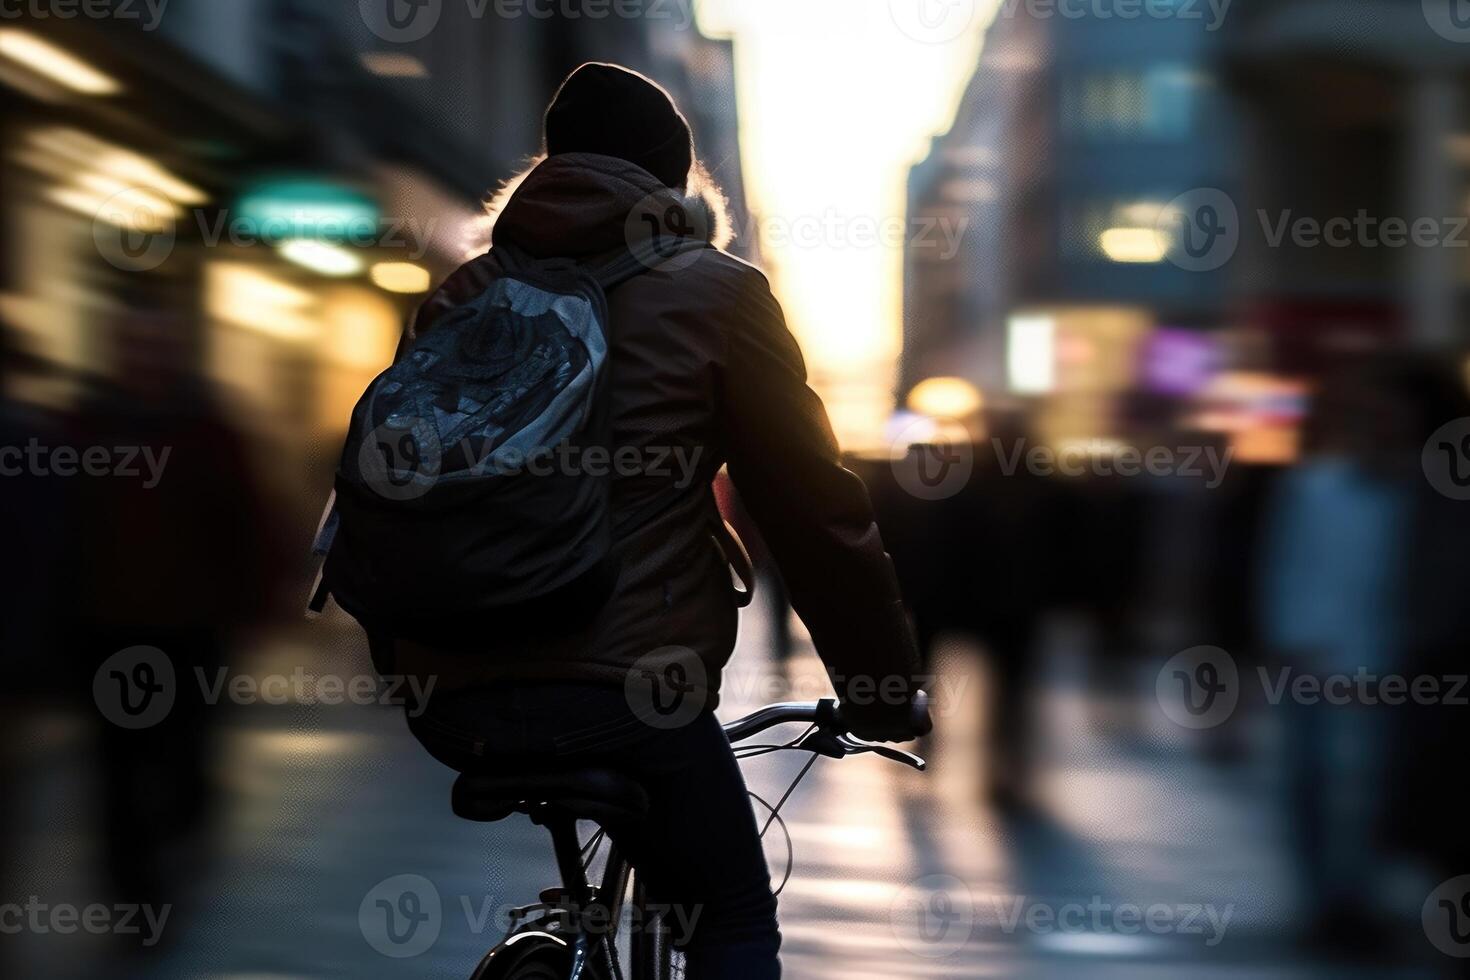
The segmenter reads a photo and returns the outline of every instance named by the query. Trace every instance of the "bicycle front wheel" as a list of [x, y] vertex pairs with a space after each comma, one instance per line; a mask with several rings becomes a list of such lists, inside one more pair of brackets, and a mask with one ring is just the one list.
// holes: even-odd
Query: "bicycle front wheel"
[[[471, 980], [568, 980], [571, 972], [572, 952], [568, 947], [548, 938], [526, 936], [512, 944], [502, 945], [488, 954], [472, 975]], [[587, 965], [582, 974], [583, 980], [608, 980], [595, 962]]]

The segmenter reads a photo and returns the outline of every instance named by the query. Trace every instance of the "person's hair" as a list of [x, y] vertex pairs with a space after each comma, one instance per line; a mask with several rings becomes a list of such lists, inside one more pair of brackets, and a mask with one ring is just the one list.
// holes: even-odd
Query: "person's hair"
[[723, 189], [714, 178], [702, 160], [696, 157], [692, 165], [684, 195], [688, 206], [701, 208], [705, 219], [703, 226], [708, 229], [708, 236], [712, 244], [721, 249], [727, 248], [735, 239], [736, 233], [729, 209], [729, 201]]

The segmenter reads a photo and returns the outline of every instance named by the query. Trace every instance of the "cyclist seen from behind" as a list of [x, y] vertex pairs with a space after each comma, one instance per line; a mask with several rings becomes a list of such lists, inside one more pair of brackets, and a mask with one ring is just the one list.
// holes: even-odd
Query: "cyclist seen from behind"
[[[605, 432], [583, 427], [571, 450], [544, 458], [546, 481], [528, 495], [502, 481], [495, 504], [454, 508], [454, 533], [435, 541], [422, 499], [392, 501], [408, 517], [388, 531], [373, 523], [385, 511], [338, 476], [343, 535], [327, 564], [332, 593], [368, 627], [378, 668], [386, 673], [434, 678], [433, 698], [408, 715], [411, 729], [437, 759], [460, 771], [509, 773], [557, 766], [610, 768], [629, 775], [646, 790], [652, 806], [644, 824], [611, 830], [655, 902], [699, 911], [681, 942], [691, 980], [766, 980], [780, 976], [776, 904], [752, 806], [732, 750], [715, 717], [722, 671], [733, 650], [742, 594], [732, 586], [743, 552], [721, 518], [710, 484], [724, 466], [765, 540], [841, 699], [844, 721], [859, 739], [908, 740], [917, 657], [894, 575], [861, 480], [844, 468], [823, 405], [808, 385], [802, 356], [763, 273], [724, 251], [723, 201], [695, 156], [690, 126], [664, 90], [638, 73], [608, 64], [587, 64], [566, 78], [544, 117], [545, 156], [496, 202], [491, 251], [455, 272], [421, 307], [394, 372], [428, 371], [473, 355], [504, 380], [488, 392], [464, 376], [447, 389], [442, 382], [390, 444], [414, 438], [418, 464], [429, 441], [438, 498], [483, 480], [487, 463], [504, 464], [518, 434], [536, 430], [568, 403], [576, 377], [599, 378], [589, 396], [605, 406]], [[618, 267], [623, 274], [605, 276], [606, 351], [595, 334], [562, 344], [577, 329], [566, 294], [578, 269]], [[526, 591], [515, 604], [482, 607], [453, 623], [428, 611], [470, 581], [483, 593], [497, 582]], [[476, 335], [473, 326], [490, 322], [487, 303], [525, 331], [526, 342]], [[456, 579], [427, 586], [423, 569], [395, 580], [415, 549], [432, 557], [420, 569], [455, 568]], [[595, 472], [608, 472], [606, 515], [575, 523], [572, 515], [597, 513]], [[552, 574], [546, 557], [557, 550], [581, 555], [574, 574]], [[401, 374], [374, 397], [400, 397], [420, 375]], [[483, 522], [514, 512], [516, 525], [480, 535]], [[396, 621], [381, 612], [406, 595], [414, 597]], [[381, 416], [382, 427], [405, 426], [397, 409]], [[360, 404], [355, 427], [380, 420]], [[642, 267], [628, 274], [630, 248]]]

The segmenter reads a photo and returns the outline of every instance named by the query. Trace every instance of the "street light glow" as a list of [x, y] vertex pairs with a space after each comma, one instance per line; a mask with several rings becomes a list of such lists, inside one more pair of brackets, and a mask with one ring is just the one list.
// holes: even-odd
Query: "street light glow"
[[293, 239], [283, 243], [279, 248], [281, 256], [304, 268], [327, 277], [347, 277], [360, 274], [365, 266], [362, 259], [348, 249], [325, 242], [309, 239]]
[[34, 72], [77, 92], [88, 95], [103, 96], [116, 94], [122, 89], [114, 79], [48, 42], [26, 31], [12, 28], [0, 29], [0, 55], [24, 66]]

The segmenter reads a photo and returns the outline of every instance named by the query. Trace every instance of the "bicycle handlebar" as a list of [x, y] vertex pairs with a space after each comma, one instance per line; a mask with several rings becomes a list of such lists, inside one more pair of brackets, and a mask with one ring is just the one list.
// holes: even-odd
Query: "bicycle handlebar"
[[[845, 735], [848, 731], [842, 720], [840, 707], [834, 698], [808, 702], [786, 702], [769, 705], [724, 726], [725, 733], [732, 743], [746, 739], [778, 725], [790, 723], [816, 724], [834, 735]], [[926, 692], [918, 691], [911, 702], [910, 730], [917, 736], [927, 735], [933, 729], [930, 714], [930, 700]]]
[[840, 728], [840, 711], [836, 701], [831, 698], [809, 702], [787, 702], [768, 705], [743, 718], [739, 719], [724, 726], [725, 733], [732, 743], [746, 739], [775, 726], [788, 723], [813, 723], [832, 728]]

